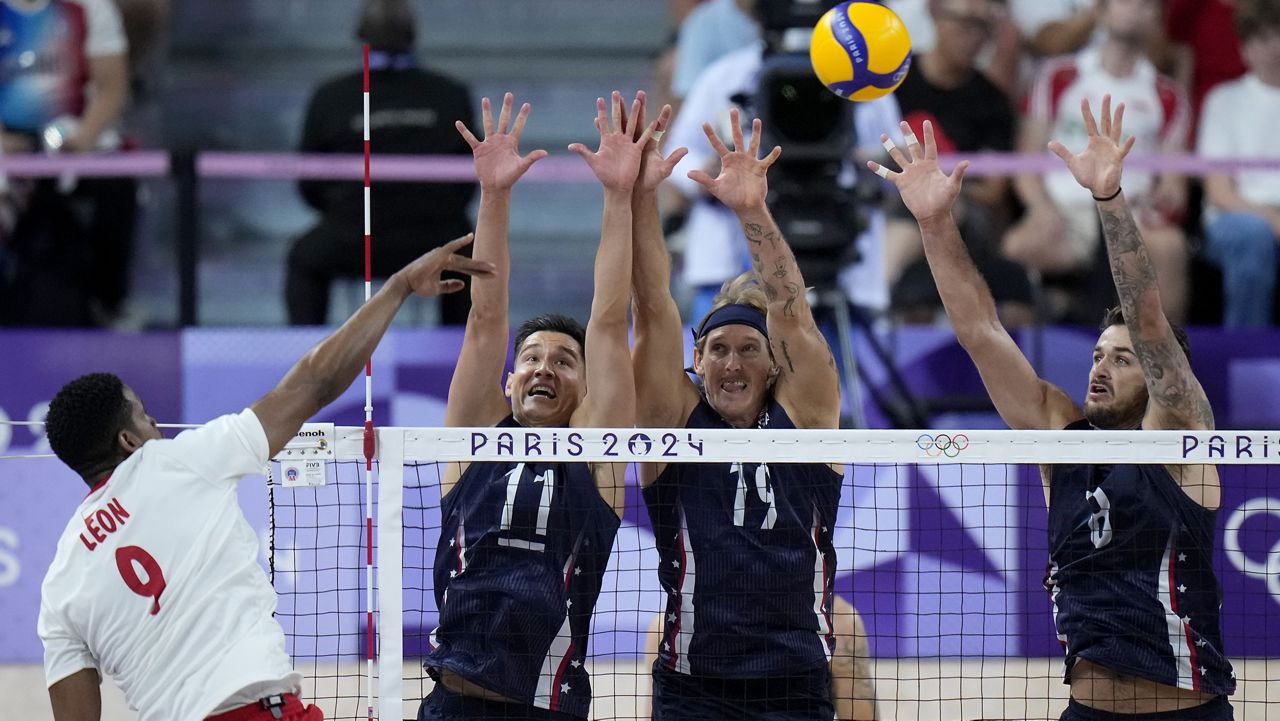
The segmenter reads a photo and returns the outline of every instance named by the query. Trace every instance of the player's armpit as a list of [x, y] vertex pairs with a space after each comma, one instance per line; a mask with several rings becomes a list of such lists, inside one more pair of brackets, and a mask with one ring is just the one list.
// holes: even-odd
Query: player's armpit
[[49, 687], [49, 695], [55, 721], [101, 721], [101, 695], [100, 691], [101, 677], [96, 669], [85, 668], [61, 680]]

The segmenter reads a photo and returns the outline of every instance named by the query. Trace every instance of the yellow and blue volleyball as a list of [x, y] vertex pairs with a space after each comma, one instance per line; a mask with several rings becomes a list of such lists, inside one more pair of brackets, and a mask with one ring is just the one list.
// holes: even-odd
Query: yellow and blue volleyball
[[811, 64], [820, 81], [833, 92], [841, 97], [854, 101], [872, 100], [893, 92], [905, 78], [911, 62], [911, 41], [904, 23], [893, 11], [878, 3], [855, 1], [841, 3], [824, 14], [814, 28], [810, 48]]

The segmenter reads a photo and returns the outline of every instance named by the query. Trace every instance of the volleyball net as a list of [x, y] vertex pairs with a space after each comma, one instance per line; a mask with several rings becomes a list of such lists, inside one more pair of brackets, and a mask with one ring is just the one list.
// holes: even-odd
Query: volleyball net
[[[750, 525], [766, 525], [769, 490], [758, 483], [757, 467], [799, 463], [834, 464], [843, 469], [834, 528], [827, 529], [834, 554], [835, 607], [823, 609], [837, 636], [835, 663], [847, 652], [856, 660], [833, 670], [837, 710], [872, 691], [879, 719], [1056, 719], [1067, 703], [1068, 687], [1062, 683], [1063, 651], [1053, 625], [1053, 602], [1045, 586], [1049, 558], [1046, 502], [1038, 464], [1216, 464], [1222, 481], [1211, 565], [1221, 584], [1221, 641], [1238, 683], [1231, 701], [1238, 719], [1280, 719], [1280, 692], [1271, 680], [1280, 677], [1280, 479], [1273, 473], [1280, 456], [1280, 434], [1265, 432], [788, 431], [379, 428], [376, 463], [366, 479], [359, 428], [340, 428], [323, 486], [271, 487], [272, 567], [281, 620], [309, 696], [331, 718], [366, 718], [370, 702], [378, 719], [412, 718], [433, 683], [422, 667], [439, 620], [434, 568], [441, 543], [441, 489], [464, 463], [625, 463], [625, 504], [592, 617], [586, 659], [592, 693], [591, 718], [648, 718], [651, 668], [668, 599], [658, 579], [659, 553], [637, 479], [642, 463], [721, 463], [731, 485], [736, 471], [744, 508]], [[1092, 517], [1079, 519], [1097, 533], [1123, 533], [1122, 523], [1138, 523], [1154, 499], [1143, 494], [1107, 499]], [[1180, 669], [1210, 689], [1216, 668], [1196, 655], [1194, 637], [1175, 622], [1164, 637]], [[743, 605], [772, 602], [749, 589], [742, 592]], [[369, 674], [362, 661], [372, 641], [378, 660]], [[364, 519], [368, 488], [375, 494], [371, 525]], [[547, 692], [557, 693], [564, 678], [553, 668]], [[1119, 616], [1107, 624], [1118, 634], [1131, 633]], [[699, 556], [707, 569], [718, 561]]]

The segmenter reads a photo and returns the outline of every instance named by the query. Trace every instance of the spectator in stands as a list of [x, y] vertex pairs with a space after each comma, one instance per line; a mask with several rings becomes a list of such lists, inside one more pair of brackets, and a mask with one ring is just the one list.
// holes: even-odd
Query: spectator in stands
[[[937, 31], [933, 48], [913, 58], [913, 67], [895, 93], [904, 119], [920, 137], [926, 120], [932, 121], [941, 153], [995, 151], [1010, 152], [1014, 141], [1014, 114], [1010, 98], [977, 67], [977, 57], [990, 43], [999, 21], [1000, 9], [994, 0], [930, 0], [929, 12]], [[1009, 213], [1009, 180], [1004, 177], [995, 176], [970, 180], [953, 208], [970, 252], [990, 283], [1006, 324], [1023, 325], [1033, 320], [1032, 289], [1025, 270], [998, 256], [999, 239], [1007, 225]], [[895, 312], [905, 321], [928, 321], [942, 304], [924, 261], [919, 227], [895, 195], [885, 235], [885, 274], [893, 290]]]
[[1106, 0], [1009, 0], [1010, 11], [1017, 25], [1022, 32], [1030, 51], [1037, 56], [1046, 57], [1077, 53], [1095, 37], [1100, 5]]
[[[117, 318], [127, 294], [136, 204], [136, 183], [130, 179], [61, 177], [36, 181], [12, 180], [4, 195], [0, 231], [8, 246], [0, 292], [0, 322], [18, 325], [109, 325]], [[0, 116], [5, 152], [38, 151], [79, 153], [120, 148], [116, 126], [128, 99], [127, 42], [116, 6], [109, 0], [0, 0], [5, 41], [0, 47]]]
[[[413, 51], [416, 37], [415, 18], [406, 0], [365, 0], [355, 36], [370, 47], [370, 128], [373, 152], [380, 154], [453, 154], [469, 156], [470, 148], [453, 127], [456, 119], [473, 126], [473, 104], [468, 89], [460, 83], [417, 65]], [[363, 189], [360, 180], [346, 181], [301, 181], [298, 186], [306, 202], [322, 214], [318, 223], [295, 241], [289, 253], [285, 293], [289, 323], [296, 325], [325, 324], [332, 279], [363, 276]], [[470, 229], [467, 207], [475, 191], [475, 183], [433, 183], [375, 182], [372, 189], [372, 273], [380, 277], [388, 276], [424, 252]], [[363, 147], [362, 72], [356, 71], [327, 81], [316, 90], [308, 106], [300, 152], [360, 154]], [[440, 299], [440, 322], [450, 325], [464, 325], [469, 308], [468, 293], [447, 295]]]
[[[1098, 9], [1101, 40], [1070, 56], [1052, 59], [1041, 66], [1029, 94], [1018, 148], [1025, 153], [1043, 153], [1051, 136], [1077, 152], [1087, 141], [1078, 110], [1082, 99], [1110, 94], [1115, 101], [1125, 103], [1125, 126], [1136, 137], [1135, 155], [1186, 152], [1190, 109], [1184, 93], [1172, 80], [1158, 73], [1144, 53], [1152, 34], [1160, 31], [1161, 0], [1102, 0]], [[1100, 235], [1094, 200], [1064, 170], [1019, 175], [1014, 186], [1026, 210], [1022, 219], [1004, 236], [1004, 255], [1048, 276], [1075, 275], [1086, 277], [1096, 261]], [[1177, 323], [1182, 319], [1186, 303], [1187, 253], [1185, 237], [1179, 224], [1186, 204], [1186, 180], [1170, 174], [1156, 175], [1134, 169], [1125, 175], [1125, 189], [1159, 276], [1166, 314]], [[1080, 304], [1059, 301], [1061, 307]]]
[[[1207, 210], [1205, 255], [1222, 269], [1224, 277], [1224, 324], [1230, 327], [1258, 327], [1270, 324], [1278, 264], [1277, 240], [1280, 236], [1280, 172], [1271, 169], [1209, 175], [1204, 179]], [[1240, 4], [1236, 21], [1249, 74], [1218, 86], [1207, 94], [1199, 129], [1197, 151], [1205, 157], [1246, 157], [1280, 159], [1280, 137], [1264, 119], [1280, 117], [1280, 0], [1255, 0]]]
[[[692, 89], [698, 77], [706, 67], [725, 55], [749, 45], [760, 38], [760, 28], [751, 12], [758, 0], [707, 0], [692, 9], [680, 24], [677, 38], [675, 64], [672, 79], [672, 93], [677, 100], [683, 100]], [[678, 111], [679, 105], [672, 105]]]
[[1217, 84], [1240, 77], [1246, 70], [1235, 22], [1237, 0], [1168, 0], [1165, 7], [1165, 32], [1176, 53], [1174, 76], [1190, 93], [1193, 116], [1193, 133], [1207, 93]]

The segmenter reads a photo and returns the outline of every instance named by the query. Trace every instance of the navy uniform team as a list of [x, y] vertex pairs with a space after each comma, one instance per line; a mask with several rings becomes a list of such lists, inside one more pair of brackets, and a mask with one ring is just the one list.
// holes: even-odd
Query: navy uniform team
[[[469, 237], [428, 254], [394, 277], [372, 303], [300, 361], [276, 389], [238, 416], [210, 424], [245, 461], [238, 466], [214, 458], [198, 475], [236, 479], [278, 449], [297, 427], [349, 384], [407, 294], [454, 292], [463, 284], [438, 278], [444, 269], [471, 273], [471, 307], [446, 409], [446, 425], [543, 427], [837, 428], [841, 394], [834, 359], [814, 320], [796, 260], [766, 207], [767, 173], [781, 149], [761, 155], [759, 119], [746, 139], [735, 113], [730, 144], [703, 126], [721, 164], [715, 176], [698, 169], [689, 175], [739, 218], [754, 267], [726, 285], [696, 327], [691, 380], [685, 369], [681, 319], [670, 291], [671, 265], [657, 212], [656, 190], [686, 151], [660, 150], [671, 109], [647, 123], [643, 92], [628, 105], [617, 91], [596, 104], [597, 150], [572, 144], [602, 185], [604, 199], [590, 318], [585, 328], [561, 314], [540, 316], [517, 328], [512, 370], [504, 377], [508, 347], [509, 212], [513, 186], [546, 151], [520, 153], [518, 143], [530, 111], [506, 95], [497, 116], [484, 99], [481, 137], [457, 123], [472, 150], [481, 191], [472, 260], [455, 255]], [[856, 611], [833, 593], [838, 558], [832, 543], [843, 471], [824, 464], [639, 464], [640, 483], [656, 539], [665, 604], [654, 635], [652, 719], [826, 720], [876, 718], [866, 635]], [[507, 462], [452, 465], [442, 480], [442, 530], [433, 568], [440, 619], [425, 666], [436, 683], [419, 708], [418, 719], [584, 719], [593, 695], [587, 664], [590, 622], [625, 502], [624, 466], [613, 464]], [[1072, 696], [1062, 719], [1230, 719], [1234, 675], [1224, 653], [1217, 615], [1221, 592], [1210, 565], [1220, 486], [1214, 466], [1075, 465], [1043, 469], [1050, 522], [1050, 591]], [[105, 635], [69, 569], [92, 568], [110, 584], [121, 561], [78, 548], [79, 519], [138, 485], [160, 494], [166, 487], [164, 459], [162, 440], [136, 398], [118, 379], [97, 374], [70, 382], [49, 407], [49, 436], [54, 452], [95, 488], [66, 533], [44, 588], [40, 622], [55, 720], [99, 719], [101, 669], [115, 675], [143, 719], [174, 717], [235, 719], [316, 718], [319, 712], [298, 702], [299, 681], [280, 660], [269, 665], [236, 657], [265, 646], [281, 657], [284, 636], [266, 607], [231, 640], [204, 648], [220, 669], [267, 668], [269, 676], [241, 679], [215, 698], [198, 692], [207, 670], [172, 648], [166, 669], [116, 660], [104, 641], [152, 623], [172, 624], [155, 644], [220, 632], [188, 608], [219, 603], [219, 564], [187, 565], [176, 556], [165, 570], [169, 588], [208, 588], [206, 595], [128, 594]], [[1123, 108], [1104, 99], [1100, 121], [1084, 106], [1090, 146], [1077, 155], [1052, 147], [1097, 201], [1121, 305], [1103, 324], [1082, 410], [1065, 392], [1040, 380], [996, 319], [991, 296], [964, 249], [950, 211], [965, 171], [941, 172], [929, 123], [922, 143], [904, 123], [905, 150], [882, 138], [901, 171], [870, 165], [899, 191], [918, 222], [946, 310], [1010, 428], [1212, 429], [1212, 411], [1191, 369], [1184, 335], [1163, 317], [1151, 264], [1120, 188]], [[101, 543], [124, 545], [147, 518], [136, 518]], [[163, 681], [176, 691], [158, 707], [145, 689]], [[261, 596], [263, 581], [237, 566], [235, 572]], [[628, 346], [628, 308], [633, 311], [634, 341]], [[172, 699], [191, 687], [185, 709]]]

